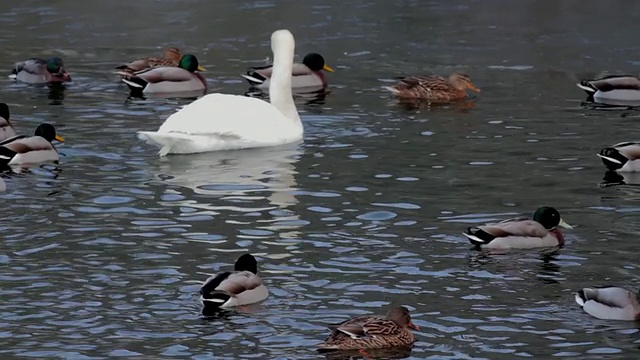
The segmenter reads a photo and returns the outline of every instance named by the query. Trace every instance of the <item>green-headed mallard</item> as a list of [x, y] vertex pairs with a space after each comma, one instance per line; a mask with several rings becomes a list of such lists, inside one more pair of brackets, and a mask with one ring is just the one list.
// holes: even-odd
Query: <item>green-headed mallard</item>
[[387, 86], [383, 87], [399, 97], [405, 99], [422, 99], [437, 103], [449, 102], [463, 99], [467, 97], [467, 89], [480, 93], [480, 89], [476, 88], [471, 81], [468, 75], [456, 72], [449, 76], [449, 78], [444, 78], [440, 76], [410, 76], [402, 78], [399, 82], [389, 87]]
[[16, 134], [11, 122], [10, 111], [8, 105], [5, 103], [0, 103], [0, 141], [4, 141], [6, 139], [16, 136]]
[[72, 81], [70, 75], [65, 71], [62, 59], [58, 57], [53, 57], [46, 60], [38, 58], [32, 58], [15, 64], [11, 77], [18, 81], [31, 84], [60, 83]]
[[601, 103], [612, 103], [612, 104], [628, 102], [640, 102], [640, 78], [629, 75], [613, 75], [597, 79], [589, 80], [583, 80], [576, 85], [582, 89], [588, 94], [589, 98]]
[[600, 319], [611, 320], [619, 320], [640, 321], [640, 305], [638, 299], [640, 296], [640, 292], [636, 293], [619, 287], [604, 287], [600, 288], [585, 288], [578, 291], [575, 296], [576, 302], [582, 307], [584, 311], [593, 316]]
[[518, 248], [523, 249], [541, 247], [563, 246], [564, 242], [564, 238], [562, 234], [556, 227], [558, 226], [569, 229], [573, 228], [563, 220], [557, 210], [552, 207], [543, 206], [537, 209], [532, 220], [526, 217], [521, 217], [505, 220], [501, 222], [468, 228], [467, 232], [463, 233], [477, 248], [505, 249], [514, 248]]
[[[294, 90], [305, 89], [323, 89], [328, 86], [326, 78], [322, 70], [330, 72], [335, 71], [325, 63], [325, 59], [319, 54], [315, 53], [309, 53], [304, 58], [302, 63], [294, 63], [292, 70], [292, 78], [291, 85]], [[248, 70], [246, 75], [241, 75], [248, 81], [251, 86], [261, 89], [268, 89], [270, 85], [270, 79], [272, 75], [273, 65], [267, 65], [259, 67], [253, 67]]]
[[63, 138], [57, 134], [53, 125], [47, 123], [43, 123], [38, 126], [35, 131], [34, 136], [18, 135], [0, 142], [0, 166], [13, 165], [30, 164], [51, 161], [59, 161], [59, 155], [52, 143], [54, 139], [61, 142], [65, 142]]
[[597, 155], [609, 170], [619, 172], [635, 172], [640, 171], [640, 143], [634, 142], [622, 142], [611, 146], [603, 148]]
[[125, 72], [119, 73], [125, 77], [121, 80], [127, 84], [133, 93], [154, 94], [160, 94], [201, 91], [206, 90], [207, 83], [205, 78], [196, 71], [205, 71], [199, 64], [198, 60], [194, 55], [188, 54], [181, 57], [177, 67], [162, 66], [152, 68], [131, 74]]
[[257, 260], [250, 254], [244, 254], [238, 258], [235, 263], [233, 271], [226, 271], [212, 276], [208, 278], [200, 289], [201, 299], [204, 307], [202, 313], [210, 313], [222, 308], [226, 308], [250, 304], [265, 300], [268, 296], [268, 290], [257, 273]]
[[177, 66], [182, 56], [179, 49], [174, 47], [170, 47], [165, 50], [162, 58], [152, 57], [148, 57], [135, 60], [126, 64], [121, 65], [115, 68], [120, 70], [132, 74], [144, 70], [155, 67], [162, 66]]
[[386, 317], [374, 316], [373, 315], [356, 317], [335, 325], [329, 327], [333, 331], [323, 343], [318, 345], [318, 350], [344, 350], [377, 349], [410, 345], [415, 342], [415, 338], [410, 329], [419, 330], [419, 327], [412, 323], [409, 310], [403, 306], [393, 307], [387, 314]]

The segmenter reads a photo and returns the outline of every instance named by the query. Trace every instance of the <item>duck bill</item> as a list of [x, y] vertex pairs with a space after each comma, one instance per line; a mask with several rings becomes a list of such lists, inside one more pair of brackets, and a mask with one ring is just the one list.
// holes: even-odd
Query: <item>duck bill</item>
[[206, 70], [205, 68], [200, 65], [198, 65], [197, 70], [201, 72], [205, 72]]
[[64, 142], [65, 141], [64, 138], [59, 135], [56, 134], [55, 139], [56, 140], [60, 142]]
[[467, 85], [468, 89], [469, 89], [475, 92], [481, 92], [481, 90], [473, 85], [473, 84], [470, 83]]
[[409, 328], [416, 330], [420, 330], [420, 327], [414, 324], [410, 321], [408, 325]]
[[13, 126], [13, 122], [12, 118], [9, 117], [7, 120], [7, 123], [11, 126]]
[[332, 68], [325, 64], [323, 67], [323, 71], [324, 70], [328, 72], [334, 72], [334, 70]]
[[567, 223], [562, 219], [560, 219], [560, 221], [558, 225], [559, 226], [566, 229], [573, 229], [573, 226], [572, 226]]

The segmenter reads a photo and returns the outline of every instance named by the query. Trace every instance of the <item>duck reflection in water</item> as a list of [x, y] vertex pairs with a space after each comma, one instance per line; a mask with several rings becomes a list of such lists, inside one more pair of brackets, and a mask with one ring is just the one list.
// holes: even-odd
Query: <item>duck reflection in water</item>
[[[296, 105], [324, 105], [326, 97], [331, 91], [322, 87], [308, 87], [306, 88], [298, 88], [293, 90], [293, 98]], [[259, 98], [269, 102], [268, 92], [252, 86], [244, 95], [250, 97]]]
[[640, 172], [628, 172], [624, 173], [613, 171], [608, 171], [603, 175], [603, 180], [600, 184], [601, 187], [607, 187], [621, 185], [640, 185]]
[[63, 105], [65, 97], [66, 87], [63, 83], [53, 83], [48, 85], [48, 96], [47, 96], [50, 101], [49, 105]]
[[344, 360], [367, 359], [402, 359], [407, 358], [411, 355], [412, 347], [410, 346], [401, 346], [386, 349], [348, 350], [344, 350], [322, 353], [327, 360]]

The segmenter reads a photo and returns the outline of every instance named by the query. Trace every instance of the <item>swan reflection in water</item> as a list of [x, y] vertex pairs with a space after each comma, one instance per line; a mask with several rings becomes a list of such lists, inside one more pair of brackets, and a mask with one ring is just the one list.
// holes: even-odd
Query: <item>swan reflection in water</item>
[[[172, 189], [181, 193], [185, 199], [178, 201], [164, 201], [163, 205], [174, 206], [184, 206], [203, 210], [218, 214], [222, 211], [238, 212], [242, 213], [271, 211], [277, 209], [284, 210], [298, 202], [293, 193], [297, 190], [295, 163], [298, 161], [303, 151], [298, 143], [280, 146], [229, 151], [221, 151], [187, 155], [176, 155], [162, 158], [155, 177], [164, 183], [190, 189], [193, 193]], [[298, 216], [292, 213], [287, 216], [279, 212], [276, 220], [259, 220], [258, 222], [272, 222], [273, 224], [261, 227], [271, 230], [300, 227], [292, 225], [282, 225], [283, 221], [289, 222], [299, 220]]]

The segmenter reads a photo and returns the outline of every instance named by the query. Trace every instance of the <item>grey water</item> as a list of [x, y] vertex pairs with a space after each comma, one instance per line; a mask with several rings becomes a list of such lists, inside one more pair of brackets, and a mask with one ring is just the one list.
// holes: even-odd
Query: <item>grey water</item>
[[[67, 142], [58, 146], [62, 161], [3, 176], [8, 188], [1, 196], [0, 351], [1, 358], [101, 359], [111, 357], [219, 359], [317, 359], [314, 345], [329, 335], [326, 326], [356, 315], [385, 312], [392, 304], [407, 304], [420, 330], [409, 358], [458, 359], [546, 358], [625, 359], [637, 357], [640, 337], [637, 324], [597, 320], [583, 313], [573, 300], [573, 291], [584, 286], [614, 284], [632, 289], [640, 287], [638, 251], [640, 188], [631, 185], [601, 186], [605, 170], [595, 153], [603, 146], [640, 138], [635, 109], [601, 109], [584, 106], [585, 94], [574, 85], [579, 79], [610, 73], [639, 73], [638, 4], [624, 1], [316, 1], [68, 1], [1, 2], [0, 63], [8, 76], [13, 62], [34, 56], [61, 55], [73, 80], [61, 93], [0, 78], [0, 100], [9, 103], [18, 132], [29, 133], [41, 122], [52, 122]], [[306, 135], [303, 142], [280, 147], [158, 158], [157, 150], [135, 139], [135, 131], [156, 129], [175, 110], [193, 99], [128, 99], [128, 90], [112, 73], [114, 66], [139, 57], [159, 54], [170, 45], [195, 54], [207, 70], [209, 92], [244, 94], [249, 88], [239, 75], [249, 66], [262, 64], [270, 57], [269, 34], [279, 28], [289, 28], [295, 36], [297, 56], [318, 51], [336, 71], [327, 75], [332, 92], [318, 101], [297, 100]], [[460, 234], [470, 225], [532, 213], [539, 205], [553, 205], [575, 229], [564, 233], [568, 243], [563, 249], [477, 253]], [[206, 320], [200, 314], [198, 287], [209, 274], [228, 267], [245, 251], [255, 254], [271, 296], [264, 302]], [[455, 70], [465, 71], [482, 91], [461, 103], [445, 106], [399, 105], [381, 88], [400, 75], [432, 73], [446, 75]]]

